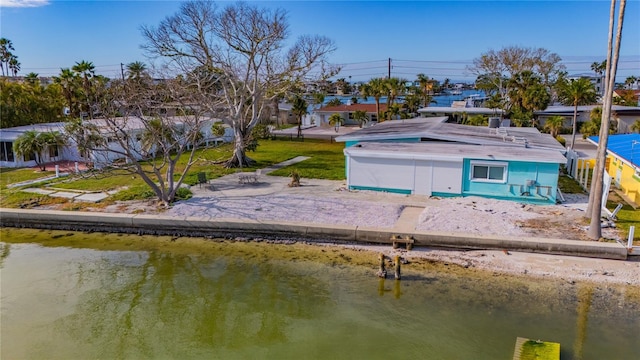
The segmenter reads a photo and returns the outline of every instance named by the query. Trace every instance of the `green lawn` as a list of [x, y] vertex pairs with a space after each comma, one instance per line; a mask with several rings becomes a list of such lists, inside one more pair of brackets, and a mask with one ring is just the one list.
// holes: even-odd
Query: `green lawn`
[[[253, 167], [242, 169], [246, 171], [254, 171], [299, 156], [310, 156], [309, 160], [278, 170], [270, 175], [287, 176], [295, 169], [304, 178], [335, 179], [344, 179], [344, 156], [342, 151], [345, 144], [313, 139], [308, 139], [303, 142], [286, 140], [261, 140], [256, 152], [248, 152], [248, 156], [257, 162]], [[54, 188], [93, 191], [106, 191], [122, 189], [106, 201], [145, 199], [155, 196], [139, 175], [125, 172], [121, 170], [105, 170], [84, 173], [50, 181], [47, 185]], [[31, 169], [3, 169], [0, 173], [0, 185], [2, 189], [0, 196], [0, 204], [5, 207], [18, 207], [46, 201], [46, 196], [25, 193], [15, 189], [7, 189], [5, 185], [47, 176], [53, 172], [42, 172]], [[227, 174], [234, 173], [237, 169], [225, 169], [221, 163], [232, 155], [232, 144], [225, 144], [219, 147], [199, 150], [195, 155], [195, 162], [191, 167], [185, 179], [185, 183], [191, 185], [197, 184], [197, 174], [203, 171], [208, 179], [213, 179]], [[183, 155], [178, 163], [175, 180], [178, 180], [179, 175], [187, 164], [188, 156]], [[151, 170], [150, 165], [145, 166]]]
[[8, 185], [25, 181], [38, 179], [53, 175], [56, 173], [52, 171], [43, 171], [35, 170], [31, 168], [0, 168], [0, 189], [5, 189]]

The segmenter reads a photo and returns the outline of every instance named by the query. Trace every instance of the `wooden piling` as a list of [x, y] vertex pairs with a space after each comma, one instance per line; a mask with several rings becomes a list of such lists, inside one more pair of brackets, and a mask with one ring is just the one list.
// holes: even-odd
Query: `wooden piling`
[[382, 253], [380, 253], [379, 256], [379, 270], [377, 274], [378, 276], [382, 278], [386, 278], [387, 272], [385, 268], [385, 255]]
[[400, 280], [401, 278], [401, 265], [400, 256], [397, 255], [396, 254], [394, 264], [395, 262], [395, 278], [396, 280]]

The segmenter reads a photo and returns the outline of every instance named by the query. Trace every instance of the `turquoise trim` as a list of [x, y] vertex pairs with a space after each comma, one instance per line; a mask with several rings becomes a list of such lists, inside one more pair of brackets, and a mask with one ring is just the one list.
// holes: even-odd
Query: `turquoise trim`
[[557, 199], [553, 198], [548, 198], [540, 196], [504, 196], [493, 194], [481, 193], [477, 193], [463, 192], [462, 196], [465, 197], [472, 196], [476, 196], [500, 200], [505, 200], [525, 203], [534, 204], [555, 204]]
[[407, 195], [412, 193], [411, 190], [401, 189], [378, 188], [377, 187], [357, 186], [349, 186], [349, 190], [362, 190], [375, 191], [392, 193], [403, 194]]
[[431, 196], [435, 197], [450, 198], [459, 197], [463, 195], [459, 194], [449, 193], [436, 192], [432, 192]]

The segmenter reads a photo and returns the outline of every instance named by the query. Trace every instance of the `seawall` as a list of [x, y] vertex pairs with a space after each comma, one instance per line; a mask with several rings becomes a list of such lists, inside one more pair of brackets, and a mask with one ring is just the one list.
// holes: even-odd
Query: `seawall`
[[406, 232], [398, 232], [398, 230], [369, 227], [274, 221], [262, 221], [200, 217], [182, 217], [141, 214], [124, 214], [21, 209], [0, 209], [0, 226], [66, 230], [184, 236], [219, 238], [242, 237], [257, 237], [386, 244], [393, 244], [392, 236], [398, 236], [403, 239], [409, 236], [413, 241], [413, 246], [418, 246], [463, 249], [503, 249], [515, 251], [626, 260], [628, 251], [623, 245], [614, 243], [542, 238], [520, 238], [504, 236], [464, 234], [460, 233], [418, 231]]

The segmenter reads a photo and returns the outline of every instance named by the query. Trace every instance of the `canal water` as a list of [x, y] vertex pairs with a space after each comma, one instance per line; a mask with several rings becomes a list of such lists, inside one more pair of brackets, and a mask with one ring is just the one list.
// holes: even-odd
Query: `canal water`
[[175, 238], [8, 229], [0, 229], [1, 313], [1, 359], [422, 359], [511, 359], [517, 336], [561, 343], [562, 359], [637, 359], [640, 352], [640, 300], [637, 288], [537, 280], [480, 272], [451, 265], [417, 261], [404, 265], [402, 281], [375, 278], [376, 254], [316, 245], [278, 244]]

